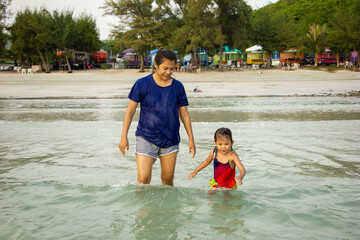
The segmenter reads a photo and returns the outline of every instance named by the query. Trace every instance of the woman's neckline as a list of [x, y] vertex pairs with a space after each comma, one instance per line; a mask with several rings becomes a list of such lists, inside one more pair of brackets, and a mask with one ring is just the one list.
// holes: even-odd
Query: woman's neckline
[[170, 77], [170, 80], [167, 81], [171, 81], [171, 83], [167, 85], [163, 86], [159, 84], [158, 83], [155, 79], [154, 76], [154, 74], [151, 74], [151, 76], [153, 80], [156, 85], [162, 88], [164, 88], [168, 87], [172, 85], [174, 81], [174, 79]]

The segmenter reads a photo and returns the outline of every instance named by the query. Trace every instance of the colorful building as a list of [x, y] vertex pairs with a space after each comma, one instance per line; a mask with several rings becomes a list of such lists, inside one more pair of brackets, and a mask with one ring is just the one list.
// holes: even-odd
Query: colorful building
[[291, 64], [295, 63], [304, 64], [304, 53], [299, 54], [297, 51], [297, 49], [288, 49], [290, 50], [286, 50], [280, 53], [280, 62], [283, 64]]
[[251, 47], [245, 50], [245, 51], [247, 54], [247, 64], [250, 65], [254, 64], [258, 64], [260, 65], [265, 64], [266, 60], [266, 52], [263, 51], [262, 47], [258, 45], [255, 45]]
[[[136, 68], [140, 67], [141, 59], [135, 51], [135, 49], [134, 48], [130, 48], [125, 50], [120, 53], [123, 57], [124, 62], [128, 63], [127, 64], [127, 67], [132, 68]], [[144, 58], [144, 67], [149, 67], [150, 65], [149, 59], [149, 55], [146, 55]]]
[[[231, 49], [227, 46], [224, 46], [223, 49], [224, 49], [223, 54], [223, 58], [222, 60], [223, 64], [226, 64], [230, 62], [235, 65], [239, 62], [241, 63], [246, 61], [246, 54], [241, 51], [237, 49]], [[221, 55], [217, 54], [212, 58], [214, 59], [213, 62], [217, 65], [219, 65], [220, 56]]]
[[274, 51], [272, 54], [271, 58], [271, 62], [272, 66], [278, 66], [280, 63], [280, 53], [278, 51]]
[[357, 64], [358, 60], [358, 51], [354, 51], [350, 53], [350, 62], [352, 62], [356, 64]]
[[318, 55], [318, 63], [320, 64], [324, 64], [328, 65], [331, 64], [335, 64], [337, 63], [336, 56], [328, 47], [323, 53]]

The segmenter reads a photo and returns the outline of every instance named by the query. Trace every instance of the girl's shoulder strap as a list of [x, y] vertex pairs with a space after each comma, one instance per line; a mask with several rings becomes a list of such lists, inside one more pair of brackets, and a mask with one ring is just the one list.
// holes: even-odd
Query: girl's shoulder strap
[[233, 152], [231, 152], [229, 156], [228, 161], [230, 161], [231, 156], [235, 153]]
[[212, 151], [213, 160], [216, 158], [217, 150], [216, 146]]

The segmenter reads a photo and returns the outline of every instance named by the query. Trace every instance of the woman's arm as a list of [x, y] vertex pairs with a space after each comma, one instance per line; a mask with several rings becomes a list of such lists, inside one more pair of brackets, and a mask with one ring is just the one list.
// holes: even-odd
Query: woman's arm
[[123, 123], [123, 126], [121, 138], [119, 145], [119, 148], [121, 152], [125, 155], [125, 149], [128, 150], [129, 150], [129, 145], [127, 135], [134, 115], [137, 107], [138, 103], [131, 100], [129, 100], [129, 102], [125, 115]]
[[189, 180], [197, 175], [197, 173], [206, 167], [212, 162], [214, 153], [213, 155], [214, 150], [211, 150], [210, 154], [209, 155], [206, 160], [203, 161], [195, 170], [195, 171], [190, 174], [189, 173], [188, 180]]
[[190, 116], [187, 109], [187, 106], [181, 106], [180, 108], [179, 106], [180, 116], [186, 130], [187, 134], [189, 138], [189, 152], [190, 154], [193, 153], [192, 156], [193, 159], [196, 153], [196, 150], [192, 128]]

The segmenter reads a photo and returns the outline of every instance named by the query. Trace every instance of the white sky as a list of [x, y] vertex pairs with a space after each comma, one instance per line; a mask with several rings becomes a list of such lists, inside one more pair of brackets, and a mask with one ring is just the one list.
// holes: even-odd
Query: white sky
[[[103, 16], [104, 10], [98, 8], [104, 5], [104, 0], [12, 0], [9, 10], [13, 13], [13, 17], [8, 20], [10, 24], [13, 22], [15, 13], [20, 10], [24, 10], [27, 6], [31, 9], [43, 7], [50, 11], [57, 10], [62, 10], [69, 9], [74, 11], [74, 17], [78, 16], [85, 12], [87, 14], [91, 14], [95, 18], [100, 34], [100, 39], [102, 40], [107, 39], [113, 25], [118, 23], [118, 18], [111, 16]], [[273, 3], [279, 0], [247, 0], [248, 4], [254, 9], [260, 8], [269, 3]]]

